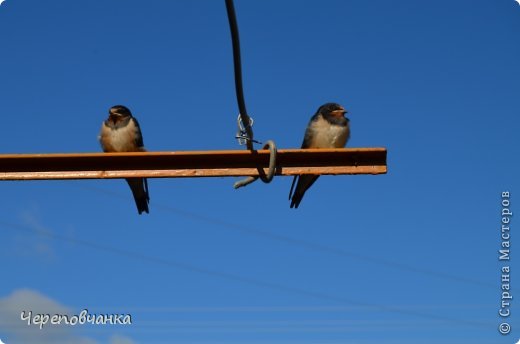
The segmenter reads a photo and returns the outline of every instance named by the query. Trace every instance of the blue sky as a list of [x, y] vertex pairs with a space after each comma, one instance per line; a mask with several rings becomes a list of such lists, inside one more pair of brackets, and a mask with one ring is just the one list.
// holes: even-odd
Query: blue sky
[[[299, 148], [308, 120], [322, 103], [336, 101], [348, 108], [352, 132], [348, 147], [387, 147], [389, 171], [387, 175], [322, 177], [306, 195], [298, 210], [289, 209], [288, 195], [291, 178], [276, 177], [270, 185], [259, 183], [234, 191], [232, 178], [150, 180], [150, 214], [138, 216], [126, 182], [113, 180], [1, 182], [2, 208], [0, 218], [0, 339], [7, 343], [48, 343], [125, 344], [142, 343], [322, 343], [329, 344], [458, 343], [515, 343], [520, 338], [519, 305], [513, 300], [510, 335], [499, 335], [500, 269], [500, 192], [511, 191], [511, 210], [518, 213], [520, 133], [520, 7], [514, 0], [364, 1], [235, 1], [241, 36], [245, 96], [257, 140], [274, 139], [280, 148]], [[128, 106], [141, 123], [145, 145], [150, 151], [240, 149], [235, 140], [237, 107], [234, 90], [230, 34], [223, 0], [125, 1], [6, 0], [0, 7], [0, 113], [3, 120], [0, 153], [100, 152], [97, 135], [109, 108], [117, 103]], [[91, 314], [132, 314], [133, 325], [49, 326], [39, 331], [20, 320], [20, 311], [78, 314], [85, 307]], [[512, 216], [512, 293], [517, 298], [516, 229], [518, 223]]]

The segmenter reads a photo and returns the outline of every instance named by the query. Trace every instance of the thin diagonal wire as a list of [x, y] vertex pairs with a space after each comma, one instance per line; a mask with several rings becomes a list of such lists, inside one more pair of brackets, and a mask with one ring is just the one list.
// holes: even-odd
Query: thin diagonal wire
[[[184, 210], [161, 203], [154, 203], [154, 207], [179, 215], [185, 218], [189, 218], [200, 221], [219, 226], [224, 229], [242, 233], [266, 239], [285, 243], [290, 245], [302, 247], [317, 252], [321, 252], [349, 258], [364, 262], [368, 262], [375, 265], [379, 265], [401, 270], [466, 284], [476, 285], [490, 289], [496, 289], [496, 285], [479, 280], [453, 275], [443, 272], [410, 265], [399, 262], [393, 261], [352, 252], [339, 248], [285, 235], [279, 234], [264, 230], [255, 228], [249, 225], [240, 224], [221, 219]], [[90, 186], [82, 186], [80, 188], [99, 193], [103, 193], [108, 195], [122, 199], [128, 199], [128, 196], [120, 193], [102, 188]]]
[[473, 327], [481, 327], [488, 324], [478, 321], [471, 321], [463, 319], [458, 319], [442, 316], [389, 306], [373, 304], [355, 301], [351, 299], [319, 292], [311, 291], [299, 288], [261, 280], [254, 278], [218, 271], [181, 262], [169, 260], [115, 247], [99, 244], [100, 243], [70, 237], [54, 233], [47, 230], [39, 229], [37, 230], [26, 226], [0, 221], [0, 226], [10, 229], [19, 230], [49, 237], [54, 239], [79, 245], [143, 261], [154, 263], [165, 266], [212, 276], [224, 279], [269, 289], [330, 301], [338, 303], [365, 307], [384, 312], [390, 313], [394, 313], [434, 320], [449, 322], [454, 322]]

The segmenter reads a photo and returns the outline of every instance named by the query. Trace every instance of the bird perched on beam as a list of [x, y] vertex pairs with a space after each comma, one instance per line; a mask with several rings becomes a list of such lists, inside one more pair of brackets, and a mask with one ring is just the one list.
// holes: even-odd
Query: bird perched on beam
[[[301, 149], [312, 148], [343, 148], [350, 136], [349, 119], [344, 116], [347, 112], [342, 106], [336, 103], [326, 103], [320, 107], [310, 121], [306, 129], [304, 138]], [[290, 207], [297, 209], [305, 193], [319, 177], [319, 175], [299, 175], [294, 177], [291, 187], [289, 197], [291, 201]], [[297, 180], [296, 188], [293, 194], [293, 188]]]
[[[127, 107], [121, 105], [117, 105], [110, 108], [108, 118], [103, 122], [100, 133], [99, 138], [102, 148], [104, 152], [142, 152], [146, 151], [144, 147], [142, 134], [137, 120], [132, 115], [130, 111]], [[149, 196], [147, 179], [143, 178], [127, 178], [126, 180], [131, 189], [137, 208], [139, 215], [143, 212], [149, 213], [148, 202], [149, 204]]]

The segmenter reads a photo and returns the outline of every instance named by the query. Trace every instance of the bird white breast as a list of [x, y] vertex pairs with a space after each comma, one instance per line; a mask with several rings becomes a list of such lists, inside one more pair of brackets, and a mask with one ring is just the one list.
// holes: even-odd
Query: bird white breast
[[136, 146], [135, 141], [136, 126], [132, 120], [124, 127], [119, 128], [115, 129], [112, 129], [103, 124], [100, 135], [100, 141], [104, 151], [107, 152], [124, 152], [139, 151], [140, 149]]
[[309, 147], [316, 148], [343, 148], [345, 145], [349, 137], [349, 129], [348, 125], [346, 126], [332, 125], [324, 119], [320, 117], [320, 119], [312, 123], [310, 128], [313, 132], [312, 140]]

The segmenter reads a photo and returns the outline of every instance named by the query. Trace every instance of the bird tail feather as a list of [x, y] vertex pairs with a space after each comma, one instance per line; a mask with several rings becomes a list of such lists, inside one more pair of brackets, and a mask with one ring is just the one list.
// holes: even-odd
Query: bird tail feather
[[135, 201], [138, 212], [140, 215], [144, 212], [149, 213], [149, 209], [148, 205], [149, 201], [149, 196], [147, 179], [143, 178], [128, 178], [126, 180], [130, 187]]

